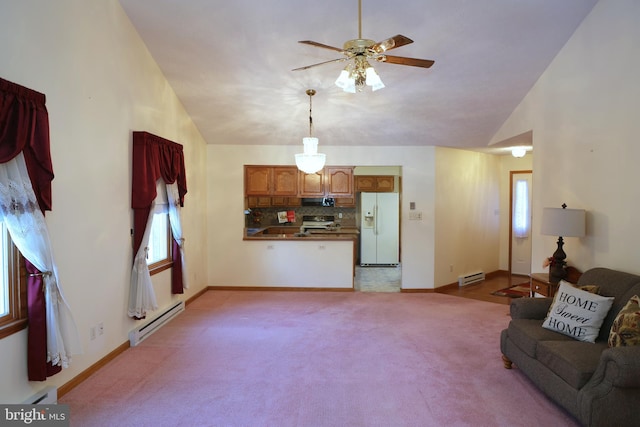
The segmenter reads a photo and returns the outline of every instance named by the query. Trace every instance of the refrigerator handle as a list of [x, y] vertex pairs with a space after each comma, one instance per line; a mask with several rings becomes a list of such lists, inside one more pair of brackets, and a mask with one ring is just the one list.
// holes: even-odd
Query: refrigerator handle
[[378, 235], [378, 204], [374, 205], [374, 235]]

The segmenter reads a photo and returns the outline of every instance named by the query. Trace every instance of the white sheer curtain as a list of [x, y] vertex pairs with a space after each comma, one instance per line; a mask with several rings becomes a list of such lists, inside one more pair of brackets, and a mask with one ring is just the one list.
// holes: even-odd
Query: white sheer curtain
[[82, 354], [77, 328], [68, 305], [63, 296], [62, 290], [59, 284], [57, 269], [53, 259], [52, 250], [44, 216], [39, 208], [22, 153], [13, 159], [0, 165], [0, 210], [13, 241], [24, 257], [32, 263], [43, 275], [46, 312], [47, 342], [47, 361], [56, 366], [68, 367], [72, 354]]
[[513, 227], [514, 237], [519, 238], [525, 238], [529, 236], [530, 228], [530, 213], [528, 180], [518, 180], [515, 187], [513, 221]]
[[183, 233], [181, 221], [181, 209], [177, 182], [172, 184], [166, 184], [166, 190], [168, 201], [168, 208], [171, 228], [173, 237], [179, 245], [182, 267], [183, 287], [188, 289], [186, 260], [184, 244], [185, 240]]
[[155, 310], [158, 308], [156, 298], [151, 279], [147, 262], [147, 258], [149, 242], [154, 215], [158, 213], [166, 213], [168, 203], [164, 181], [160, 178], [156, 184], [156, 199], [152, 202], [149, 215], [140, 247], [134, 259], [131, 278], [128, 316], [140, 319], [145, 318], [147, 310]]

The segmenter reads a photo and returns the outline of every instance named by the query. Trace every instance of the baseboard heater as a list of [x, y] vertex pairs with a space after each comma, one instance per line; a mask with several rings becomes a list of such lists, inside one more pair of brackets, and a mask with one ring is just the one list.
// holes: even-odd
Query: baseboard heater
[[480, 272], [476, 272], [461, 276], [459, 276], [459, 287], [461, 287], [484, 280], [485, 278], [485, 273], [482, 271], [478, 271]]
[[180, 313], [185, 310], [185, 305], [183, 301], [174, 304], [156, 318], [145, 324], [131, 331], [129, 335], [130, 342], [130, 346], [134, 347], [141, 343], [145, 339], [149, 337], [153, 333]]
[[57, 404], [57, 388], [53, 386], [49, 386], [40, 391], [27, 399], [22, 404], [30, 405], [41, 404]]

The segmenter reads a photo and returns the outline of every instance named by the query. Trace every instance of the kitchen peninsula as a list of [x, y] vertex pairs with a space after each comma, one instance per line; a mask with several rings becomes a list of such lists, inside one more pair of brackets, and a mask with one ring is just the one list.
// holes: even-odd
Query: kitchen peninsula
[[352, 290], [358, 251], [358, 232], [355, 219], [355, 201], [353, 167], [328, 166], [316, 174], [303, 174], [294, 166], [280, 166], [250, 165], [245, 167], [245, 227], [242, 239], [247, 242], [247, 250], [254, 266], [269, 272], [263, 275], [270, 279], [264, 286], [282, 288], [316, 288], [336, 290]]

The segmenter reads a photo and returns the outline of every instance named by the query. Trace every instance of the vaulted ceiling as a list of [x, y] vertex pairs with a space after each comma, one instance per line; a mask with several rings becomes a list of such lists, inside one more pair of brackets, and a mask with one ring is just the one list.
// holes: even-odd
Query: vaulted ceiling
[[208, 144], [270, 144], [301, 145], [301, 138], [309, 134], [309, 98], [304, 91], [311, 87], [318, 92], [313, 98], [314, 136], [320, 137], [320, 144], [348, 146], [427, 145], [482, 149], [524, 97], [598, 0], [362, 0], [362, 37], [379, 41], [400, 33], [415, 42], [392, 50], [391, 55], [435, 60], [435, 64], [429, 69], [385, 63], [372, 63], [387, 88], [373, 92], [345, 93], [333, 83], [346, 63], [338, 62], [299, 71], [291, 69], [342, 57], [339, 52], [298, 43], [303, 39], [341, 48], [344, 42], [358, 37], [358, 0], [119, 0], [125, 11]]

